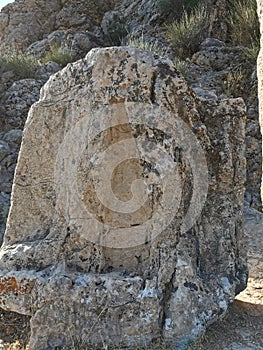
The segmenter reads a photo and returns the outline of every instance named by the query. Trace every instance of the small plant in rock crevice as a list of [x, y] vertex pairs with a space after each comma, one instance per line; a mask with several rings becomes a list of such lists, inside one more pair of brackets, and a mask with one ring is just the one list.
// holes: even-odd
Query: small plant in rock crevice
[[140, 37], [137, 37], [132, 35], [128, 38], [129, 39], [125, 41], [124, 40], [122, 44], [127, 46], [139, 48], [143, 50], [148, 51], [158, 56], [166, 56], [166, 50], [162, 47], [161, 46], [157, 40], [148, 40], [144, 37], [143, 33]]
[[177, 57], [173, 60], [173, 62], [177, 70], [185, 77], [187, 73], [188, 69], [188, 63], [185, 61]]
[[52, 62], [56, 62], [59, 66], [63, 68], [64, 67], [69, 63], [73, 62], [74, 61], [73, 56], [70, 50], [65, 48], [63, 48], [60, 46], [52, 46], [49, 52], [48, 50], [41, 60], [42, 63], [46, 63], [52, 61]]
[[259, 50], [260, 49], [259, 44], [253, 44], [252, 47], [248, 48], [246, 46], [243, 50], [244, 53], [248, 60], [249, 60], [255, 64], [258, 56]]
[[[238, 97], [242, 97], [245, 99], [250, 96], [257, 93], [257, 83], [256, 72], [250, 67], [242, 64], [237, 66], [236, 68], [226, 73], [226, 75], [223, 84], [224, 84], [223, 88], [224, 92], [227, 96]], [[243, 83], [246, 82], [246, 84]]]

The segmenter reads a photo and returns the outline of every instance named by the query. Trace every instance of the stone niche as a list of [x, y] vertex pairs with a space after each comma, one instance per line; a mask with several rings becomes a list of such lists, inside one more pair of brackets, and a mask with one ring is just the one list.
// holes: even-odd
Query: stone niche
[[246, 260], [243, 239], [243, 202], [245, 171], [244, 142], [245, 106], [242, 99], [212, 100], [199, 100], [170, 61], [135, 48], [115, 47], [91, 50], [85, 59], [69, 65], [49, 79], [41, 91], [40, 100], [31, 107], [25, 127], [12, 193], [12, 203], [0, 256], [0, 304], [2, 308], [31, 316], [30, 350], [83, 348], [87, 345], [112, 344], [130, 346], [144, 346], [159, 339], [182, 349], [200, 336], [207, 326], [223, 316], [236, 294], [245, 288], [247, 276]]

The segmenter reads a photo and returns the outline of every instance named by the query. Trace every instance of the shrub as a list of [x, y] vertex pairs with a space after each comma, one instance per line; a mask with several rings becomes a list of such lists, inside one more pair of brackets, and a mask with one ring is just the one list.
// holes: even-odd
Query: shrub
[[10, 52], [4, 55], [0, 58], [0, 65], [2, 70], [5, 71], [12, 71], [18, 79], [33, 78], [37, 77], [36, 76], [36, 69], [38, 65], [37, 59], [32, 55], [28, 54]]
[[199, 1], [197, 0], [158, 0], [157, 3], [157, 8], [160, 14], [164, 15], [165, 16], [172, 17], [176, 19], [180, 19], [184, 11], [188, 12], [188, 13], [197, 5]]
[[74, 60], [72, 54], [69, 49], [63, 49], [62, 47], [58, 46], [53, 46], [50, 51], [47, 52], [41, 60], [42, 63], [46, 63], [52, 61], [52, 62], [56, 62], [62, 68], [66, 66], [66, 65]]
[[189, 57], [198, 50], [199, 46], [205, 37], [207, 33], [209, 23], [208, 18], [208, 14], [205, 6], [201, 4], [197, 7], [190, 13], [184, 10], [183, 14], [181, 19], [167, 26], [168, 34], [170, 37], [172, 45], [173, 46], [178, 57], [183, 58]]
[[255, 47], [259, 47], [260, 34], [259, 23], [257, 13], [257, 5], [256, 0], [230, 0], [230, 18], [229, 16], [230, 33], [231, 39], [233, 43], [251, 48]]

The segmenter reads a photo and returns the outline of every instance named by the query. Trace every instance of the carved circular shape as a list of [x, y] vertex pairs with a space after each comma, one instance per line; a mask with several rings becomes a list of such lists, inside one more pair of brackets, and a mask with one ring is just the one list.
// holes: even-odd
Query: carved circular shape
[[206, 198], [207, 188], [207, 166], [203, 151], [196, 137], [186, 123], [164, 108], [154, 107], [150, 105], [133, 103], [126, 103], [102, 107], [98, 110], [80, 118], [66, 134], [58, 152], [55, 170], [55, 178], [57, 197], [56, 210], [61, 211], [69, 225], [74, 226], [81, 235], [85, 235], [86, 239], [100, 245], [115, 248], [127, 248], [137, 246], [153, 240], [169, 225], [176, 216], [180, 206], [183, 186], [182, 181], [185, 166], [191, 169], [192, 185], [191, 201], [185, 216], [182, 231], [186, 231], [191, 228], [201, 211]]

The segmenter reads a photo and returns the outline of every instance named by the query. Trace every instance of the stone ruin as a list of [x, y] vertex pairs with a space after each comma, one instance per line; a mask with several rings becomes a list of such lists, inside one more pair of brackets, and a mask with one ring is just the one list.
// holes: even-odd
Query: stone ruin
[[41, 91], [40, 100], [31, 107], [25, 127], [12, 193], [12, 202], [3, 244], [0, 251], [0, 306], [5, 309], [31, 316], [30, 349], [44, 350], [103, 345], [144, 346], [160, 339], [182, 349], [200, 336], [207, 326], [222, 317], [237, 293], [245, 288], [247, 277], [246, 259], [243, 238], [243, 204], [245, 173], [245, 106], [242, 99], [204, 100], [198, 98], [169, 60], [157, 58], [139, 49], [123, 47], [92, 49], [84, 59], [71, 64], [51, 77]]

